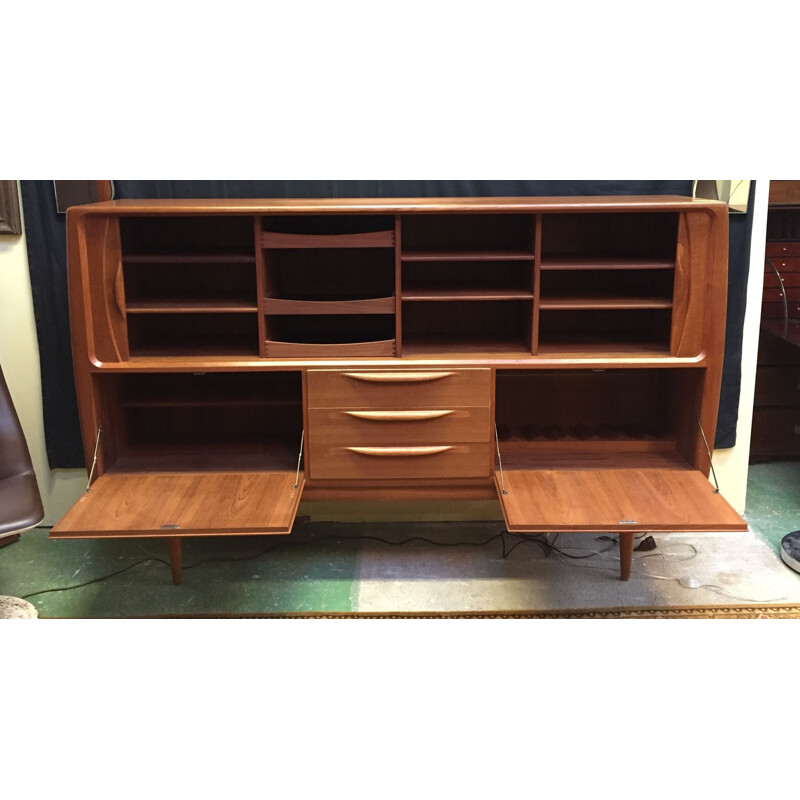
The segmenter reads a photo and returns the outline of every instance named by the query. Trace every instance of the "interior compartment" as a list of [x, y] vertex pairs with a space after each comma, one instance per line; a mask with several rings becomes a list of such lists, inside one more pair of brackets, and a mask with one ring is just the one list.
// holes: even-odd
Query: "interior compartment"
[[513, 301], [488, 301], [479, 303], [459, 301], [445, 303], [431, 302], [404, 302], [402, 310], [403, 316], [403, 342], [404, 354], [476, 352], [530, 355], [533, 303], [514, 299]]
[[170, 263], [136, 263], [126, 265], [124, 271], [125, 298], [129, 308], [135, 308], [140, 305], [170, 304], [174, 305], [200, 303], [221, 306], [235, 304], [257, 311], [257, 298], [256, 275], [253, 263]]
[[253, 217], [243, 216], [210, 216], [177, 216], [173, 217], [127, 216], [120, 217], [120, 230], [123, 259], [158, 255], [185, 256], [225, 256], [255, 259]]
[[107, 411], [101, 439], [107, 467], [117, 471], [224, 471], [296, 468], [303, 422], [301, 376], [299, 372], [267, 372], [261, 373], [143, 374], [104, 376], [98, 378]]
[[366, 233], [394, 230], [395, 219], [394, 215], [335, 215], [272, 216], [262, 218], [262, 230], [266, 232], [282, 233], [304, 235], [332, 235]]
[[[640, 466], [663, 465], [665, 458], [687, 466], [680, 454], [690, 458], [698, 431], [695, 413], [699, 410], [702, 397], [703, 369], [609, 369], [605, 370], [557, 370], [523, 371], [497, 370], [495, 401], [497, 432], [505, 468], [563, 466], [562, 459], [576, 458], [575, 466], [591, 467], [601, 460], [609, 467], [633, 466], [632, 459]], [[588, 453], [595, 454], [587, 461]]]
[[513, 252], [533, 256], [535, 235], [535, 216], [520, 214], [464, 214], [458, 215], [437, 214], [406, 216], [402, 217], [401, 227], [403, 256], [428, 251], [438, 253], [452, 251], [499, 252]]
[[606, 299], [612, 302], [616, 298], [626, 299], [635, 298], [655, 298], [672, 301], [674, 286], [674, 272], [670, 270], [627, 270], [621, 278], [619, 271], [611, 270], [581, 271], [569, 270], [567, 271], [542, 271], [540, 278], [540, 296], [542, 300], [561, 298], [591, 298]]
[[393, 250], [381, 249], [293, 249], [264, 251], [265, 286], [266, 297], [303, 300], [352, 300], [393, 296], [395, 287], [395, 263]]
[[129, 315], [127, 320], [130, 353], [131, 357], [158, 356], [171, 356], [230, 355], [257, 356], [259, 352], [258, 313], [195, 313], [187, 314], [165, 313], [161, 314], [141, 314]]
[[671, 309], [610, 309], [548, 310], [542, 307], [539, 317], [539, 354], [559, 352], [581, 352], [598, 353], [609, 351], [668, 355], [670, 347], [671, 321]]
[[542, 223], [542, 263], [573, 259], [635, 259], [675, 264], [679, 215], [674, 212], [638, 212], [628, 213], [545, 214]]
[[345, 315], [304, 315], [266, 316], [266, 332], [268, 341], [291, 342], [301, 344], [337, 344], [381, 341], [395, 339], [395, 321], [393, 315]]
[[404, 263], [402, 269], [402, 297], [427, 296], [436, 296], [457, 298], [466, 295], [478, 297], [483, 294], [489, 297], [497, 294], [515, 296], [533, 296], [533, 261], [416, 261]]

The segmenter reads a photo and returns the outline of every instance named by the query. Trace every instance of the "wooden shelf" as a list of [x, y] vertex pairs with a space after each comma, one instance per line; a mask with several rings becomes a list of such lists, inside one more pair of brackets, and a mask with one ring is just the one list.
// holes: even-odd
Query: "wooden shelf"
[[521, 289], [499, 288], [494, 289], [486, 288], [428, 288], [421, 287], [402, 290], [401, 300], [406, 301], [481, 301], [504, 300], [533, 300], [533, 293], [529, 290]]
[[323, 249], [346, 248], [394, 248], [394, 230], [373, 232], [337, 234], [304, 234], [282, 233], [263, 231], [261, 235], [261, 247], [268, 249]]
[[523, 469], [641, 469], [650, 468], [673, 469], [689, 469], [686, 460], [676, 452], [674, 441], [618, 441], [546, 442], [505, 441], [500, 438], [500, 449], [504, 470], [511, 471]]
[[350, 299], [308, 300], [298, 300], [266, 297], [263, 304], [263, 310], [265, 314], [276, 315], [337, 315], [370, 314], [395, 314], [395, 300], [393, 296], [378, 298]]
[[540, 269], [544, 271], [557, 270], [567, 271], [578, 270], [670, 270], [675, 268], [674, 260], [658, 259], [610, 258], [600, 258], [577, 256], [573, 257], [569, 256], [543, 256]]
[[255, 264], [255, 256], [247, 254], [225, 253], [201, 253], [176, 254], [156, 253], [152, 254], [123, 254], [122, 258], [125, 265], [144, 264], [241, 264]]
[[672, 300], [658, 297], [632, 297], [611, 296], [607, 297], [552, 297], [540, 299], [539, 308], [543, 310], [569, 310], [592, 309], [624, 310], [639, 309], [667, 309], [672, 308]]
[[126, 311], [130, 314], [160, 314], [223, 313], [254, 313], [258, 311], [257, 305], [248, 301], [238, 300], [208, 300], [198, 299], [192, 300], [154, 299], [127, 302]]
[[401, 253], [401, 260], [405, 262], [426, 261], [519, 261], [524, 260], [533, 261], [535, 257], [533, 253], [525, 251], [438, 251], [432, 250], [430, 251], [409, 251]]
[[586, 359], [666, 356], [670, 356], [670, 348], [668, 343], [662, 343], [632, 340], [626, 341], [613, 341], [606, 339], [600, 340], [587, 337], [583, 339], [576, 337], [570, 340], [550, 341], [540, 339], [537, 354], [541, 356], [554, 357], [561, 356], [578, 357]]
[[329, 358], [394, 357], [396, 348], [394, 339], [387, 340], [346, 343], [306, 343], [266, 340], [265, 353], [266, 357], [273, 358]]

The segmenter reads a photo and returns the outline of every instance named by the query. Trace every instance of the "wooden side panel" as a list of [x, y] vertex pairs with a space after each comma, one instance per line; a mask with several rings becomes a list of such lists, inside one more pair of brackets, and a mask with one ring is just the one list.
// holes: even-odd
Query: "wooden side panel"
[[671, 356], [695, 356], [703, 351], [705, 310], [707, 294], [708, 267], [711, 253], [712, 217], [703, 212], [696, 213], [687, 212], [680, 214], [676, 260], [671, 339]]
[[505, 471], [504, 476], [505, 495], [500, 489], [500, 475], [495, 473], [501, 505], [509, 531], [526, 532], [570, 531], [715, 531], [746, 530], [747, 524], [712, 487], [698, 470], [652, 469], [626, 469], [576, 470], [535, 470]]
[[84, 284], [84, 292], [88, 299], [88, 324], [90, 329], [89, 356], [101, 361], [126, 361], [129, 357], [125, 296], [122, 267], [119, 223], [117, 217], [86, 217], [80, 239]]
[[110, 474], [98, 479], [90, 492], [86, 492], [51, 531], [53, 538], [135, 536], [153, 537], [290, 533], [305, 482], [302, 471], [295, 489], [295, 471], [241, 473]]

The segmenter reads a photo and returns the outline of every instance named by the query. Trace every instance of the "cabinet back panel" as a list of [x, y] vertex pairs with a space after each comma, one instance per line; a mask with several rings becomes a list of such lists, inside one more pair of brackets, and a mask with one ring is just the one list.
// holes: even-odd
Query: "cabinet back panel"
[[588, 257], [656, 258], [674, 259], [676, 254], [678, 229], [678, 213], [612, 213], [608, 214], [543, 214], [542, 231], [542, 256], [582, 255]]
[[476, 250], [480, 251], [503, 250], [518, 250], [533, 253], [535, 215], [438, 215], [403, 216], [401, 224], [403, 251]]
[[176, 254], [254, 254], [253, 221], [251, 217], [236, 216], [168, 217], [149, 217], [121, 217], [120, 224], [123, 255]]
[[394, 230], [394, 215], [305, 215], [303, 216], [278, 216], [262, 218], [262, 230], [277, 233], [303, 234], [310, 235], [331, 235], [387, 231]]

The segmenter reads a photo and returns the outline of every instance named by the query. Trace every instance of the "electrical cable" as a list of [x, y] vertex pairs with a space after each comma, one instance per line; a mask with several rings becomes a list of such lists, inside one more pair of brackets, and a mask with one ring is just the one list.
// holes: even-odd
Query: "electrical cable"
[[[554, 545], [560, 534], [556, 534], [552, 543], [547, 539], [547, 534], [528, 534], [510, 533], [504, 530], [490, 537], [479, 541], [440, 542], [416, 535], [396, 542], [371, 535], [349, 536], [328, 535], [300, 542], [283, 542], [245, 556], [215, 556], [199, 560], [183, 567], [185, 571], [207, 563], [222, 562], [252, 561], [277, 550], [308, 546], [327, 541], [373, 541], [392, 546], [404, 546], [414, 542], [420, 542], [440, 547], [485, 547], [500, 539], [502, 546], [502, 556], [505, 561], [521, 544], [535, 544], [543, 550], [546, 557], [555, 552], [562, 563], [577, 567], [603, 570], [609, 568], [587, 564], [578, 564], [573, 562], [594, 558], [600, 561], [619, 562], [619, 556], [601, 558], [617, 547], [617, 542], [602, 550], [579, 554], [572, 554]], [[72, 586], [49, 588], [23, 595], [20, 599], [27, 599], [44, 594], [74, 590], [113, 578], [145, 563], [154, 562], [170, 567], [170, 562], [147, 552], [138, 542], [137, 546], [148, 556], [116, 571]], [[642, 563], [644, 575], [656, 579], [674, 581], [686, 589], [704, 588], [735, 599], [757, 604], [777, 602], [787, 599], [785, 597], [763, 600], [736, 595], [715, 584], [702, 584], [698, 579], [691, 577], [671, 577], [653, 574], [646, 569], [646, 564]], [[656, 557], [671, 561], [690, 561], [698, 556], [698, 549], [692, 543], [678, 542], [673, 545], [691, 548], [691, 554], [682, 558], [671, 552], [648, 553], [637, 557], [637, 561], [642, 562], [646, 559]], [[509, 549], [506, 545], [506, 536], [521, 537]], [[597, 540], [606, 541], [613, 537], [601, 536]]]

